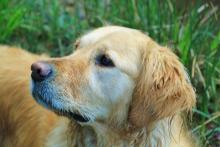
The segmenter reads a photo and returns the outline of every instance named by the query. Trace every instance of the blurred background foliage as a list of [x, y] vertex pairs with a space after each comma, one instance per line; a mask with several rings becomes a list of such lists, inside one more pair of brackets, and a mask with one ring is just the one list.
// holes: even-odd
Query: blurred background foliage
[[192, 130], [200, 141], [205, 146], [220, 146], [220, 58], [220, 21], [219, 19], [220, 13], [219, 9], [220, 1], [216, 0], [184, 0], [180, 1], [172, 0], [94, 0], [80, 0], [82, 1], [73, 0], [0, 0], [0, 43], [18, 46], [35, 53], [46, 53], [52, 56], [63, 56], [71, 53], [74, 49], [73, 44], [75, 39], [84, 33], [94, 28], [106, 25], [120, 25], [142, 30], [156, 41], [163, 45], [170, 46], [180, 58], [188, 70], [197, 94], [197, 106], [194, 110], [193, 118], [191, 126]]

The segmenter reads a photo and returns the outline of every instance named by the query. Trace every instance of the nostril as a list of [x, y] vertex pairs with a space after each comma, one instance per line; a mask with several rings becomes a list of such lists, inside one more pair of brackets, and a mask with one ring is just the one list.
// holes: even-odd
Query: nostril
[[42, 81], [49, 77], [52, 72], [52, 67], [50, 66], [51, 65], [45, 62], [36, 62], [32, 64], [31, 67], [32, 72], [31, 76], [33, 80], [38, 81]]
[[38, 74], [41, 74], [41, 68], [40, 68], [36, 70], [37, 75]]

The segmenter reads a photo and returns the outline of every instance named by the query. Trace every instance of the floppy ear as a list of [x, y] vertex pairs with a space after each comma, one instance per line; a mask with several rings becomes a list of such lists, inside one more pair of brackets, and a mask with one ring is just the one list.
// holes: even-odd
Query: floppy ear
[[165, 47], [161, 47], [158, 45], [153, 45], [154, 47], [150, 49], [144, 49], [143, 51], [142, 66], [133, 95], [131, 107], [129, 114], [129, 121], [134, 125], [138, 127], [146, 126], [155, 121], [162, 119], [166, 117], [173, 116], [181, 111], [190, 111], [195, 104], [195, 93], [183, 65], [179, 62], [178, 57], [167, 48]]

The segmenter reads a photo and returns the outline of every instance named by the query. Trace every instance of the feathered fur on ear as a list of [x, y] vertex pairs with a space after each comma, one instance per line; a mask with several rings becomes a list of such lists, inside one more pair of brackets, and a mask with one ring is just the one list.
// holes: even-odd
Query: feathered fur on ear
[[183, 65], [179, 62], [178, 57], [167, 48], [155, 44], [151, 45], [151, 49], [143, 49], [142, 68], [138, 77], [136, 87], [134, 91], [133, 96], [131, 107], [129, 114], [129, 121], [134, 125], [138, 127], [148, 126], [151, 123], [169, 116], [173, 116], [181, 111], [190, 111], [195, 104], [196, 100], [195, 97], [195, 93]]

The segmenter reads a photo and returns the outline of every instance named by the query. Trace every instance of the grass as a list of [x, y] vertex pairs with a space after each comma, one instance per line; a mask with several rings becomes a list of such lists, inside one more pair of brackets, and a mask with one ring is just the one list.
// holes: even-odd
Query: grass
[[220, 31], [219, 26], [220, 22], [218, 18], [220, 13], [218, 6], [209, 1], [199, 0], [191, 2], [187, 1], [163, 0], [165, 1], [153, 0], [144, 0], [140, 1], [134, 0], [102, 0], [104, 1], [92, 0], [76, 1], [72, 2], [67, 0], [58, 1], [52, 0], [39, 0], [35, 1], [29, 0], [0, 0], [0, 43], [20, 46], [32, 52], [39, 53], [47, 53], [53, 56], [63, 56], [72, 52], [73, 41], [81, 34], [91, 29], [108, 24], [121, 25], [142, 30], [161, 44], [171, 47], [187, 68], [193, 84], [197, 92], [197, 106], [194, 110], [192, 129], [201, 142], [205, 146], [220, 146], [220, 59]]

